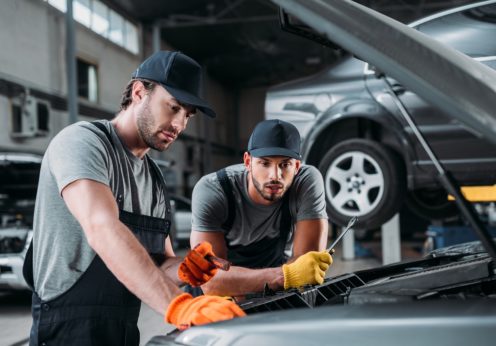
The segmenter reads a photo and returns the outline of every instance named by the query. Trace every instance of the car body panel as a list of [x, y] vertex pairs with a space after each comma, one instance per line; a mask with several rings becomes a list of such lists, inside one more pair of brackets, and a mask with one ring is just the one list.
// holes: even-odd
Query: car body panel
[[[448, 301], [393, 304], [383, 304], [347, 306], [333, 306], [258, 314], [241, 319], [192, 328], [179, 335], [158, 336], [148, 342], [146, 346], [171, 345], [234, 345], [238, 346], [269, 345], [339, 345], [354, 346], [373, 345], [380, 346], [400, 344], [404, 346], [431, 345], [446, 346], [460, 345], [459, 334], [465, 335], [464, 340], [470, 340], [471, 345], [492, 346], [494, 342], [496, 319], [496, 301], [480, 301], [476, 302], [464, 302], [454, 305]], [[458, 328], [457, 333], [453, 333], [454, 328]]]

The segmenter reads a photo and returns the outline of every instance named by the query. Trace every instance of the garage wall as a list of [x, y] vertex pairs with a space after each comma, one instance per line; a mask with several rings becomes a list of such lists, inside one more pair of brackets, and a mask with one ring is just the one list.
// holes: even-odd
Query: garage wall
[[[66, 102], [67, 89], [65, 55], [65, 15], [42, 0], [17, 0], [13, 1], [2, 1], [0, 5], [0, 43], [2, 50], [0, 57], [0, 122], [5, 125], [0, 126], [0, 151], [22, 151], [43, 154], [51, 138], [69, 123]], [[198, 179], [203, 175], [227, 165], [240, 162], [250, 132], [254, 125], [263, 118], [263, 101], [265, 89], [233, 90], [212, 79], [206, 74], [204, 78], [204, 94], [218, 114], [217, 118], [211, 119], [202, 115], [193, 119], [184, 133], [170, 149], [163, 153], [152, 153], [152, 157], [176, 163], [170, 169], [173, 174], [171, 186], [187, 196]], [[80, 99], [80, 113], [82, 107], [90, 108], [91, 112], [79, 116], [79, 120], [93, 120], [97, 118], [110, 118], [118, 111], [121, 94], [135, 68], [151, 51], [151, 32], [144, 32], [142, 54], [135, 55], [105, 39], [76, 22], [76, 53], [78, 58], [97, 66], [98, 82], [98, 102], [92, 102]], [[58, 105], [50, 109], [48, 126], [50, 131], [39, 136], [30, 136], [15, 139], [12, 135], [12, 100], [25, 90], [36, 90], [47, 98], [47, 102]], [[6, 85], [9, 89], [13, 84], [17, 88], [14, 94], [1, 89]], [[162, 49], [173, 49], [166, 42], [162, 42]], [[143, 27], [138, 27], [143, 34]]]
[[239, 111], [240, 145], [244, 151], [247, 147], [249, 137], [256, 124], [264, 119], [264, 111], [265, 95], [267, 91], [267, 88], [252, 88], [243, 90], [240, 94], [239, 107]]
[[[0, 57], [0, 78], [7, 84], [12, 83], [31, 94], [33, 90], [43, 93], [46, 97], [63, 101], [64, 105], [59, 105], [58, 109], [50, 109], [49, 118], [49, 132], [40, 137], [12, 138], [11, 133], [12, 125], [10, 101], [18, 95], [0, 95], [0, 102], [2, 123], [8, 126], [0, 126], [0, 149], [43, 153], [52, 137], [68, 124], [68, 116], [65, 104], [67, 89], [65, 57], [65, 27], [64, 14], [41, 0], [20, 0], [16, 1], [3, 1], [0, 5], [0, 43], [2, 50]], [[95, 110], [95, 117], [99, 117], [98, 109], [102, 109], [102, 117], [112, 116], [118, 109], [121, 93], [130, 78], [131, 73], [140, 61], [141, 57], [130, 53], [124, 49], [104, 39], [78, 23], [75, 23], [76, 33], [76, 55], [83, 60], [97, 65], [99, 94], [97, 102], [91, 102], [80, 99], [80, 103], [88, 106]], [[85, 120], [83, 115], [79, 120]]]

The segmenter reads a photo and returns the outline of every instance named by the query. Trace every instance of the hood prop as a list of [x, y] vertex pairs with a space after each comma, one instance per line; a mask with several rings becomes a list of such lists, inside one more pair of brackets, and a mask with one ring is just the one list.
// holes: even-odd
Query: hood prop
[[461, 191], [460, 187], [449, 171], [446, 171], [419, 130], [412, 118], [394, 90], [392, 86], [383, 73], [379, 72], [374, 66], [375, 75], [384, 82], [388, 91], [403, 117], [410, 127], [437, 170], [439, 175], [438, 178], [443, 186], [455, 199], [455, 203], [465, 218], [476, 233], [487, 252], [492, 258], [496, 263], [496, 245], [487, 229], [481, 221], [473, 205], [469, 203]]

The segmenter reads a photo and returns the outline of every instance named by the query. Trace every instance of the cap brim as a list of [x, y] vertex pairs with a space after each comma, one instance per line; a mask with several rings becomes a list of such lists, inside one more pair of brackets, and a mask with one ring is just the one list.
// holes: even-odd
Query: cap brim
[[285, 148], [274, 147], [272, 148], [267, 148], [253, 149], [249, 151], [250, 154], [255, 157], [281, 156], [284, 156], [293, 158], [299, 160], [301, 160], [301, 156], [300, 154], [293, 151]]
[[172, 87], [170, 87], [164, 84], [160, 83], [170, 94], [180, 102], [186, 104], [193, 106], [197, 108], [205, 114], [210, 117], [215, 118], [216, 114], [207, 102], [199, 98], [194, 95]]

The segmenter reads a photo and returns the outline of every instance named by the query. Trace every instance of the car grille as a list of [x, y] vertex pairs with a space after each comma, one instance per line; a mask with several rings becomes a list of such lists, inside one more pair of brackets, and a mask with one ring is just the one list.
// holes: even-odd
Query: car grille
[[15, 236], [13, 237], [4, 237], [0, 239], [0, 254], [6, 254], [19, 253], [23, 251], [25, 245], [26, 237], [23, 238]]
[[311, 308], [323, 305], [345, 294], [354, 288], [361, 286], [365, 284], [359, 277], [354, 274], [347, 274], [331, 279], [326, 279], [322, 285], [309, 286], [298, 289], [293, 289], [282, 292], [266, 292], [259, 294], [248, 295], [246, 300], [239, 302], [239, 306], [248, 314], [264, 312], [284, 310], [298, 308]]

